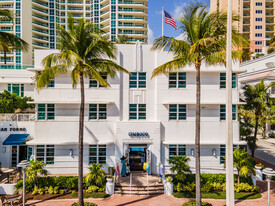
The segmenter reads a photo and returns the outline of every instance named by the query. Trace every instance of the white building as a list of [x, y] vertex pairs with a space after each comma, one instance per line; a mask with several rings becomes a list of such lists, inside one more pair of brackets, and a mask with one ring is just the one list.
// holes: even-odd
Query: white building
[[[240, 68], [244, 70], [246, 70], [246, 72], [239, 75], [239, 80], [241, 89], [245, 84], [249, 84], [254, 85], [260, 82], [262, 78], [263, 78], [266, 85], [270, 84], [271, 82], [275, 82], [275, 53], [271, 53], [273, 54], [266, 55], [259, 58], [244, 62], [240, 64]], [[275, 125], [268, 125], [268, 133], [272, 132], [274, 136], [275, 133]], [[274, 86], [270, 88], [270, 91], [271, 97], [275, 98], [275, 88]]]
[[[195, 167], [195, 99], [196, 89], [195, 70], [193, 66], [188, 66], [181, 71], [159, 76], [151, 80], [152, 71], [158, 66], [172, 59], [171, 55], [166, 52], [151, 51], [151, 45], [142, 45], [138, 43], [134, 45], [118, 45], [117, 63], [132, 72], [132, 76], [120, 73], [113, 79], [107, 76], [107, 81], [111, 86], [107, 88], [100, 87], [96, 81], [85, 79], [85, 98], [84, 155], [84, 165], [86, 173], [90, 162], [103, 163], [105, 168], [112, 166], [124, 155], [128, 153], [131, 169], [141, 169], [141, 164], [145, 159], [146, 150], [151, 152], [152, 173], [158, 173], [157, 166], [161, 160], [168, 168], [168, 160], [173, 154], [189, 156], [191, 169]], [[28, 129], [27, 132], [32, 140], [26, 142], [29, 148], [28, 155], [33, 154], [35, 159], [44, 161], [48, 163], [47, 168], [50, 173], [72, 174], [77, 172], [78, 151], [77, 147], [78, 137], [78, 126], [80, 98], [80, 89], [72, 89], [70, 74], [57, 77], [50, 86], [34, 93], [37, 120], [29, 123], [33, 124], [34, 130]], [[225, 108], [226, 99], [225, 90], [225, 68], [220, 66], [209, 66], [203, 65], [201, 71], [201, 163], [203, 172], [222, 172], [225, 152], [226, 135]], [[239, 103], [238, 82], [238, 74], [244, 71], [234, 64], [233, 73], [233, 102], [234, 106], [233, 113], [233, 141], [235, 145], [246, 145], [239, 138], [239, 123], [237, 119], [237, 107]], [[54, 51], [50, 50], [35, 50], [35, 67], [29, 70], [36, 72], [44, 69], [40, 64], [43, 58]], [[5, 151], [6, 167], [11, 167], [11, 154]], [[3, 142], [9, 133], [1, 136]], [[1, 152], [0, 161], [2, 161], [3, 152]], [[10, 147], [1, 145], [3, 151], [3, 147]]]

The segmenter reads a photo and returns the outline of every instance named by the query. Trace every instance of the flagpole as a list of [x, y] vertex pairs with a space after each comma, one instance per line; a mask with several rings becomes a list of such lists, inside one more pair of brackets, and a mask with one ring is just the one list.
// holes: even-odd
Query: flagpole
[[164, 35], [164, 7], [162, 7], [162, 38]]

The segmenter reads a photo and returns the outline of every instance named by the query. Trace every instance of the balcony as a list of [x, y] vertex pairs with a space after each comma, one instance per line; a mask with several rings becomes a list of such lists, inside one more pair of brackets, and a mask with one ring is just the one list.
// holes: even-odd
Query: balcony
[[0, 65], [0, 69], [23, 69], [32, 68], [35, 66], [31, 65]]
[[243, 9], [250, 9], [250, 6], [243, 6]]
[[6, 113], [2, 114], [0, 114], [0, 121], [9, 122], [20, 122], [25, 121], [23, 122], [35, 121], [36, 119], [36, 114], [19, 114], [21, 113], [17, 114], [11, 113], [12, 114]]
[[249, 25], [250, 23], [250, 21], [243, 21], [244, 26], [245, 25]]
[[266, 31], [268, 32], [272, 32], [275, 31], [271, 28], [266, 28]]
[[273, 16], [273, 13], [266, 13], [266, 16]]
[[243, 29], [244, 34], [246, 32], [250, 32], [250, 29]]

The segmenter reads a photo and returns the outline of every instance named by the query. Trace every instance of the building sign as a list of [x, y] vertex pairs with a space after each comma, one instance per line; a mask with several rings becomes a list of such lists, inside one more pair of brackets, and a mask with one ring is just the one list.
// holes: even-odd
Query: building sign
[[149, 136], [148, 132], [129, 132], [128, 135], [132, 138], [141, 138], [139, 139], [144, 138], [150, 138], [150, 134]]
[[10, 129], [8, 130], [8, 128], [4, 128], [0, 128], [0, 132], [5, 132], [10, 131], [13, 132], [23, 131], [27, 131], [26, 128], [9, 128]]

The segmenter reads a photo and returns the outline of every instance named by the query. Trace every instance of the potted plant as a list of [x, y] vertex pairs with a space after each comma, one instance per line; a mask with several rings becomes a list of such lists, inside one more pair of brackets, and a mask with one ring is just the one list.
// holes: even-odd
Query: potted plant
[[259, 163], [255, 165], [255, 169], [259, 170], [263, 169], [263, 165], [260, 163]]
[[166, 191], [165, 189], [166, 195], [172, 195], [173, 193], [173, 181], [172, 183], [173, 179], [172, 176], [167, 176], [166, 179], [165, 183], [166, 185]]

